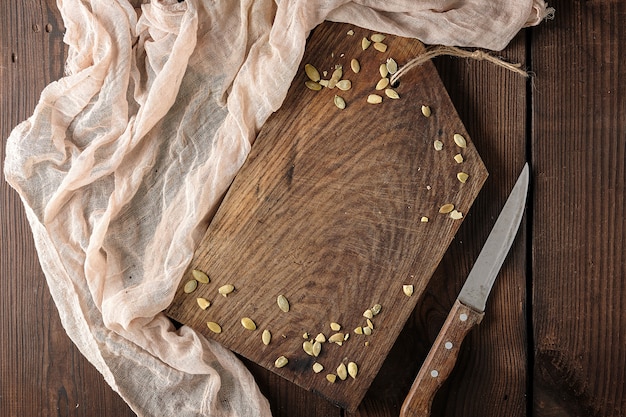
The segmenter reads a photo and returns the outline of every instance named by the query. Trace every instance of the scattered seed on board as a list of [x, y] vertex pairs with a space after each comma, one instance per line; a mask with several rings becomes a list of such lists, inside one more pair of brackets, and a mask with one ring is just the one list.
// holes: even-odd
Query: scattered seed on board
[[338, 344], [343, 342], [344, 340], [344, 334], [342, 333], [335, 333], [328, 338], [328, 342], [335, 343], [337, 343]]
[[328, 382], [333, 383], [336, 381], [336, 375], [332, 374], [328, 374], [327, 373], [326, 378], [328, 381]]
[[320, 81], [321, 78], [319, 72], [313, 65], [309, 64], [305, 64], [304, 70], [305, 69], [306, 74], [311, 81], [316, 82]]
[[463, 218], [463, 214], [460, 212], [456, 210], [452, 210], [449, 215], [452, 219], [457, 220], [461, 219]]
[[340, 109], [345, 109], [346, 105], [346, 104], [345, 100], [341, 97], [337, 95], [335, 95], [333, 100], [336, 107]]
[[427, 223], [429, 220], [429, 218], [425, 216], [422, 216], [421, 218], [421, 222], [423, 223]]
[[287, 365], [288, 364], [288, 360], [285, 356], [281, 356], [277, 358], [274, 364], [276, 368], [281, 368]]
[[284, 312], [289, 312], [290, 308], [290, 305], [287, 299], [284, 295], [283, 296], [282, 294], [277, 297], [277, 303], [279, 308]]
[[308, 339], [309, 337], [309, 336], [308, 332], [304, 332], [302, 335], [303, 340], [304, 339]]
[[342, 66], [338, 65], [337, 65], [331, 76], [330, 80], [329, 78], [328, 88], [333, 89], [336, 85], [341, 79], [343, 75], [343, 71]]
[[457, 175], [457, 179], [462, 183], [466, 183], [467, 179], [468, 181], [469, 176], [467, 173], [463, 172], [459, 172]]
[[354, 34], [354, 30], [350, 29], [349, 31], [348, 29], [347, 35], [349, 36], [353, 36]]
[[363, 318], [364, 317], [368, 319], [369, 319], [373, 318], [374, 315], [372, 310], [371, 309], [367, 309], [363, 314]]
[[222, 332], [222, 328], [221, 327], [218, 323], [210, 321], [206, 323], [209, 330], [217, 334], [221, 333]]
[[354, 362], [349, 362], [347, 367], [348, 375], [354, 379], [355, 379], [358, 373], [358, 367], [356, 363]]
[[302, 347], [306, 354], [310, 356], [314, 356], [313, 349], [313, 345], [310, 341], [306, 340], [308, 341], [304, 341]]
[[413, 295], [414, 290], [414, 286], [412, 285], [403, 285], [403, 291], [405, 295], [409, 296], [409, 297]]
[[377, 104], [381, 103], [383, 99], [382, 96], [375, 94], [369, 94], [367, 98], [367, 102], [371, 104]]
[[195, 291], [198, 285], [198, 281], [194, 279], [193, 279], [186, 282], [183, 289], [185, 293], [189, 294]]
[[374, 328], [373, 322], [368, 317], [367, 321], [366, 319], [367, 327], [373, 330]]
[[462, 155], [460, 154], [458, 154], [454, 156], [455, 161], [460, 164], [464, 161], [464, 159]]
[[363, 334], [363, 328], [360, 326], [356, 328], [355, 327], [354, 332], [356, 334]]
[[392, 99], [399, 99], [400, 97], [399, 95], [394, 89], [390, 88], [386, 88], [385, 91], [386, 96]]
[[379, 42], [375, 42], [374, 45], [374, 49], [375, 49], [380, 52], [386, 52], [387, 48], [387, 45], [383, 43]]
[[346, 379], [348, 375], [346, 365], [343, 363], [342, 363], [336, 368], [337, 375], [341, 380], [345, 380]]
[[421, 107], [421, 111], [424, 116], [426, 117], [430, 117], [432, 113], [432, 112], [430, 107], [426, 105], [422, 105]]
[[388, 58], [386, 64], [389, 74], [394, 74], [397, 72], [398, 68], [397, 62], [392, 58]]
[[370, 38], [373, 42], [382, 42], [385, 38], [386, 36], [380, 33], [375, 33], [377, 34], [373, 34]]
[[439, 140], [435, 140], [433, 143], [434, 149], [438, 151], [441, 151], [443, 148], [443, 143]]
[[322, 89], [322, 85], [318, 82], [314, 82], [310, 80], [306, 80], [305, 82], [305, 86], [310, 89], [314, 91], [319, 91]]
[[207, 274], [199, 270], [194, 269], [193, 271], [192, 269], [192, 276], [199, 282], [205, 284], [209, 283], [209, 278]]
[[218, 290], [219, 293], [225, 297], [229, 294], [233, 292], [235, 288], [234, 287], [234, 286], [230, 284], [226, 284], [226, 285], [221, 286]]
[[319, 333], [315, 338], [314, 340], [317, 342], [323, 343], [326, 342], [326, 338], [324, 334], [323, 333]]
[[446, 214], [450, 213], [454, 208], [454, 205], [449, 203], [441, 206], [439, 210], [439, 213]]
[[366, 50], [371, 45], [371, 41], [365, 37], [363, 38], [362, 39], [361, 44], [362, 50]]
[[334, 331], [339, 331], [341, 329], [341, 325], [335, 322], [331, 322], [330, 324], [330, 328]]
[[209, 301], [204, 298], [201, 297], [197, 298], [197, 303], [202, 310], [206, 310], [210, 305], [211, 304], [210, 301]]
[[383, 90], [389, 86], [389, 79], [387, 78], [381, 78], [378, 82], [375, 87], [376, 90]]
[[254, 321], [251, 319], [247, 317], [245, 317], [241, 319], [241, 323], [244, 328], [248, 330], [256, 330], [257, 327]]
[[351, 68], [354, 73], [359, 73], [360, 71], [360, 64], [358, 60], [356, 59], [352, 59], [351, 62]]
[[265, 329], [262, 333], [262, 341], [264, 345], [269, 345], [271, 341], [271, 333], [269, 330]]
[[336, 85], [337, 88], [343, 91], [347, 91], [351, 89], [351, 81], [346, 79], [342, 79], [344, 80], [340, 80]]
[[322, 346], [321, 342], [317, 341], [316, 340], [313, 344], [312, 351], [314, 357], [318, 357], [321, 352]]
[[379, 304], [375, 304], [371, 309], [372, 312], [374, 316], [378, 315], [381, 311], [382, 310], [382, 306]]
[[457, 133], [458, 134], [454, 134], [453, 138], [455, 143], [460, 147], [462, 148], [466, 148], [467, 144], [466, 139], [461, 135]]
[[368, 336], [372, 334], [372, 329], [369, 327], [364, 327], [362, 328], [363, 334]]
[[379, 72], [382, 78], [386, 78], [389, 72], [388, 73], [388, 69], [385, 63], [381, 63], [379, 67]]
[[315, 362], [312, 367], [313, 370], [316, 374], [320, 372], [324, 369], [323, 365], [317, 362]]

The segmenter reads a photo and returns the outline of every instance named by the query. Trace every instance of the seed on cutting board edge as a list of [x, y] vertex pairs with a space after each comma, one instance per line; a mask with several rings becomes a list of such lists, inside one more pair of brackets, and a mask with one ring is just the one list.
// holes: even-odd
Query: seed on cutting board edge
[[281, 368], [287, 365], [288, 364], [288, 360], [285, 356], [281, 356], [277, 358], [274, 364], [276, 368]]
[[218, 323], [210, 321], [208, 323], [207, 321], [207, 326], [209, 329], [210, 330], [215, 333], [218, 334], [222, 332], [222, 328], [221, 327]]
[[463, 172], [459, 172], [457, 175], [457, 179], [462, 183], [466, 183], [466, 182], [469, 177], [469, 176], [467, 173]]
[[421, 107], [421, 111], [424, 116], [426, 117], [430, 117], [432, 113], [432, 112], [430, 107], [426, 105], [422, 105]]
[[460, 212], [456, 210], [452, 210], [449, 215], [452, 219], [457, 220], [461, 219], [463, 218], [463, 214]]
[[403, 291], [405, 295], [409, 296], [409, 297], [413, 295], [414, 290], [414, 286], [412, 285], [403, 285]]
[[200, 297], [199, 297], [196, 299], [197, 303], [202, 310], [206, 310], [210, 305], [211, 303], [207, 299]]
[[269, 345], [271, 341], [271, 333], [269, 330], [265, 329], [262, 334], [262, 341], [264, 345]]
[[228, 284], [221, 286], [218, 290], [219, 293], [225, 297], [229, 294], [233, 292], [235, 288], [234, 287], [232, 284]]
[[289, 312], [290, 308], [290, 305], [287, 299], [284, 295], [283, 296], [282, 294], [277, 297], [277, 303], [279, 308], [284, 312]]
[[183, 289], [185, 293], [189, 294], [195, 291], [198, 285], [198, 281], [194, 279], [193, 279], [186, 282]]
[[351, 61], [351, 68], [354, 73], [359, 73], [361, 68], [360, 69], [360, 64], [358, 60], [353, 58]]
[[305, 69], [306, 74], [311, 81], [316, 82], [320, 81], [321, 78], [319, 72], [313, 65], [309, 64], [305, 64], [304, 70]]
[[454, 208], [454, 205], [449, 203], [441, 206], [439, 210], [439, 213], [443, 214], [447, 214], [451, 212]]
[[205, 284], [209, 283], [209, 278], [207, 274], [199, 270], [195, 269], [193, 270], [192, 271], [192, 276], [199, 282]]
[[257, 327], [254, 321], [248, 317], [244, 317], [241, 319], [241, 323], [244, 328], [248, 330], [256, 330]]
[[455, 161], [460, 164], [461, 163], [465, 160], [464, 159], [462, 155], [460, 154], [456, 154], [454, 157]]
[[461, 135], [457, 133], [458, 134], [454, 134], [453, 138], [455, 143], [460, 147], [462, 148], [466, 148], [467, 144], [466, 139]]

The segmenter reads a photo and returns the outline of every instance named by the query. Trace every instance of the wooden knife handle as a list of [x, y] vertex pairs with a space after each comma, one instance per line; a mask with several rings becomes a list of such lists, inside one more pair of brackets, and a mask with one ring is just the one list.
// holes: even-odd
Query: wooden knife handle
[[445, 381], [454, 367], [458, 356], [461, 344], [466, 336], [473, 327], [481, 322], [484, 313], [476, 311], [464, 305], [457, 300], [453, 306], [418, 374], [415, 379], [409, 392], [403, 403], [400, 414], [401, 417], [422, 417], [429, 416], [432, 402], [437, 391]]

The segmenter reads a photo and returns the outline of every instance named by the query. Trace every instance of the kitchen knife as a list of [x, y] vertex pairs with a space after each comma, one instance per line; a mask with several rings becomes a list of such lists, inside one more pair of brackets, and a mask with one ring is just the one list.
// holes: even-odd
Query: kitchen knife
[[526, 163], [500, 214], [451, 310], [425, 360], [401, 408], [400, 417], [408, 417], [429, 416], [434, 396], [453, 369], [463, 340], [470, 330], [482, 321], [487, 298], [516, 235], [524, 212], [529, 180], [529, 167]]

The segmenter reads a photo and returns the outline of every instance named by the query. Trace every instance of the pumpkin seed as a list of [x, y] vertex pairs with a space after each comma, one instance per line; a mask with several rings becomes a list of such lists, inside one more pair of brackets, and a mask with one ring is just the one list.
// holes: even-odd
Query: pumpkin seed
[[304, 332], [302, 335], [303, 340], [304, 339], [308, 339], [309, 337], [309, 336], [308, 332]]
[[332, 74], [328, 84], [328, 88], [334, 88], [336, 85], [341, 79], [343, 75], [342, 65], [337, 65], [335, 69]]
[[351, 81], [346, 79], [342, 79], [344, 80], [340, 80], [336, 85], [337, 88], [343, 91], [347, 91], [351, 89]]
[[312, 367], [313, 370], [316, 374], [320, 372], [324, 369], [323, 365], [317, 362], [315, 362]]
[[349, 338], [350, 334], [348, 333], [347, 332], [344, 336], [344, 341], [347, 341]]
[[363, 317], [370, 319], [374, 316], [373, 311], [371, 309], [368, 309], [363, 313]]
[[313, 344], [309, 341], [305, 341], [302, 346], [305, 353], [310, 356], [314, 356], [313, 348]]
[[378, 33], [377, 33], [375, 34], [374, 34], [370, 37], [373, 42], [382, 42], [385, 38], [386, 36], [382, 34]]
[[264, 345], [269, 345], [271, 341], [271, 333], [269, 330], [265, 329], [262, 334], [262, 341]]
[[367, 327], [373, 330], [374, 328], [373, 322], [368, 318], [366, 321], [367, 323]]
[[363, 37], [361, 43], [362, 50], [366, 50], [371, 45], [371, 41], [365, 37]]
[[393, 89], [389, 88], [386, 88], [385, 91], [386, 96], [392, 99], [399, 99], [400, 97], [398, 93]]
[[454, 156], [455, 161], [460, 164], [461, 163], [465, 160], [464, 159], [462, 155], [460, 154], [458, 154]]
[[221, 327], [218, 323], [210, 321], [206, 323], [209, 329], [210, 330], [215, 333], [218, 334], [222, 332], [222, 328]]
[[383, 43], [379, 42], [375, 42], [374, 45], [374, 49], [375, 49], [380, 52], [386, 52], [387, 48], [387, 45]]
[[445, 204], [439, 208], [439, 213], [445, 214], [449, 213], [454, 209], [454, 205], [452, 204]]
[[379, 72], [382, 78], [386, 78], [389, 72], [388, 73], [388, 69], [385, 63], [381, 63], [379, 67]]
[[389, 79], [385, 77], [379, 80], [375, 87], [376, 90], [383, 90], [389, 86]]
[[313, 65], [309, 64], [305, 64], [304, 70], [305, 69], [306, 74], [311, 81], [316, 82], [320, 81], [321, 78], [319, 72]]
[[281, 368], [287, 365], [288, 364], [288, 360], [285, 356], [281, 356], [277, 358], [274, 364], [276, 368]]
[[206, 310], [210, 305], [210, 301], [209, 301], [204, 298], [199, 297], [198, 299], [197, 297], [197, 303], [202, 310]]
[[344, 341], [344, 334], [342, 333], [335, 333], [328, 338], [328, 341], [332, 343], [340, 343]]
[[369, 327], [363, 327], [362, 330], [363, 330], [363, 334], [368, 336], [372, 334], [372, 329]]
[[394, 74], [397, 72], [398, 68], [397, 62], [392, 58], [388, 58], [386, 64], [389, 74]]
[[226, 285], [221, 286], [218, 290], [219, 293], [225, 297], [229, 294], [233, 292], [235, 288], [234, 287], [234, 286], [230, 284], [226, 284]]
[[327, 376], [326, 374], [326, 378], [330, 383], [334, 383], [336, 380], [336, 375], [332, 374], [328, 374]]
[[210, 282], [209, 278], [207, 274], [199, 270], [194, 269], [193, 271], [192, 269], [192, 275], [194, 279], [201, 283], [206, 284]]
[[326, 342], [326, 338], [324, 334], [320, 333], [313, 339], [317, 342], [323, 343]]
[[349, 36], [353, 36], [354, 34], [354, 30], [350, 29], [352, 30], [348, 30], [347, 35]]
[[282, 294], [277, 297], [277, 303], [279, 308], [284, 312], [289, 312], [290, 308], [290, 305], [287, 299], [284, 295], [283, 296]]
[[460, 212], [456, 210], [452, 210], [449, 215], [452, 219], [457, 220], [461, 219], [463, 218], [463, 214]]
[[377, 104], [381, 103], [383, 99], [380, 95], [374, 94], [370, 94], [367, 98], [367, 102], [371, 104]]
[[334, 103], [337, 108], [341, 109], [345, 109], [346, 105], [345, 100], [341, 97], [337, 95], [335, 95], [334, 98]]
[[461, 135], [457, 133], [458, 134], [454, 134], [453, 138], [455, 143], [460, 147], [462, 148], [466, 148], [467, 144], [466, 139]]
[[363, 334], [363, 328], [360, 326], [356, 328], [355, 327], [354, 332], [356, 334]]
[[351, 62], [351, 68], [354, 73], [359, 73], [360, 71], [360, 64], [358, 60], [356, 59], [352, 59]]
[[430, 107], [426, 105], [422, 105], [421, 108], [422, 114], [426, 117], [430, 117], [432, 112]]
[[424, 216], [421, 217], [421, 222], [423, 223], [427, 223], [429, 221], [428, 217]]
[[403, 285], [403, 291], [406, 296], [412, 296], [414, 291], [414, 286], [412, 285]]
[[374, 316], [378, 315], [381, 311], [382, 310], [382, 306], [379, 304], [375, 304], [371, 309], [372, 312]]
[[469, 177], [469, 176], [467, 173], [463, 172], [459, 172], [457, 175], [457, 179], [462, 183], [466, 183], [466, 182]]
[[319, 82], [319, 84], [323, 87], [328, 87], [329, 81], [330, 80], [321, 79]]
[[196, 289], [198, 285], [198, 281], [194, 279], [187, 281], [184, 286], [184, 292], [188, 294], [194, 292]]
[[348, 375], [346, 365], [343, 363], [342, 363], [336, 368], [337, 375], [341, 380], [345, 380], [346, 379]]
[[439, 140], [435, 140], [433, 144], [435, 150], [440, 151], [443, 149], [443, 143]]
[[348, 375], [354, 379], [355, 379], [358, 373], [358, 367], [356, 363], [354, 362], [349, 362], [347, 367]]
[[331, 322], [330, 324], [330, 328], [334, 331], [339, 331], [341, 329], [341, 325], [335, 322]]
[[310, 80], [306, 80], [308, 81], [305, 81], [305, 86], [314, 91], [319, 91], [322, 89], [322, 85], [318, 82], [314, 82]]
[[251, 331], [256, 330], [257, 327], [254, 321], [251, 319], [247, 317], [245, 317], [241, 319], [241, 323], [244, 328]]
[[315, 341], [313, 344], [312, 350], [313, 356], [318, 357], [321, 352], [322, 346], [322, 345], [319, 341]]

